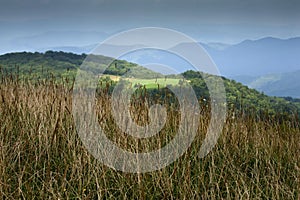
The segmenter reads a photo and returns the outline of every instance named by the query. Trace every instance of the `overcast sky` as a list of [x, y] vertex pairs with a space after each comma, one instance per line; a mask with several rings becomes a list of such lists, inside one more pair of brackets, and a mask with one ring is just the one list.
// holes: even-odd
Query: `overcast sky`
[[287, 38], [300, 36], [300, 0], [252, 0], [248, 1], [234, 0], [225, 1], [209, 0], [108, 0], [0, 0], [0, 13], [1, 37], [0, 42], [6, 40], [10, 40], [16, 37], [20, 37], [40, 34], [49, 31], [97, 31], [106, 33], [110, 35], [117, 32], [131, 28], [146, 26], [155, 26], [171, 28], [183, 32], [200, 41], [209, 42], [237, 43], [245, 39], [256, 39], [268, 36], [283, 38]]

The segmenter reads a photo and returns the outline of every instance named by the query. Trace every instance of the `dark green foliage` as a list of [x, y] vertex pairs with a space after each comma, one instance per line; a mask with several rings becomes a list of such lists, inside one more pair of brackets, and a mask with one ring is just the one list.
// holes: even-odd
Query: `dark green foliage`
[[[124, 60], [115, 60], [109, 57], [98, 55], [91, 55], [87, 56], [86, 54], [77, 55], [77, 54], [61, 52], [48, 51], [44, 53], [39, 53], [37, 52], [33, 53], [27, 52], [13, 53], [5, 54], [0, 56], [0, 62], [1, 74], [9, 75], [10, 74], [17, 74], [21, 77], [31, 77], [33, 74], [39, 77], [46, 78], [51, 73], [56, 77], [66, 76], [70, 76], [75, 77], [76, 72], [84, 61], [88, 64], [88, 70], [95, 74], [106, 74], [122, 76], [128, 73], [132, 76], [136, 78], [149, 78], [162, 77], [162, 75], [158, 73], [154, 72], [136, 64], [128, 62]], [[107, 69], [104, 72], [103, 69]]]
[[[300, 103], [296, 99], [288, 98], [270, 97], [261, 93], [254, 89], [251, 89], [233, 80], [230, 80], [222, 77], [225, 86], [227, 102], [228, 108], [233, 108], [245, 114], [253, 114], [257, 115], [263, 113], [271, 116], [275, 116], [279, 115], [281, 116], [296, 115], [300, 115]], [[188, 71], [183, 73], [183, 75], [186, 79], [192, 81], [190, 82], [194, 89], [197, 95], [204, 98], [209, 99], [209, 92], [206, 85], [205, 80], [201, 77], [209, 75], [199, 72], [192, 71]]]

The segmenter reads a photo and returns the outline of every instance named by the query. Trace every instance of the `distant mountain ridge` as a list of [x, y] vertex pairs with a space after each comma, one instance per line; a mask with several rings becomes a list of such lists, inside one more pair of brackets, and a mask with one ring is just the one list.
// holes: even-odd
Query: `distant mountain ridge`
[[[285, 39], [280, 39], [271, 37], [268, 37], [257, 40], [246, 40], [240, 43], [232, 45], [220, 43], [199, 43], [208, 53], [216, 64], [223, 76], [237, 76], [242, 75], [255, 76], [259, 76], [274, 73], [285, 73], [300, 70], [300, 37]], [[51, 47], [52, 50], [61, 51], [67, 51], [75, 53], [89, 53], [97, 44], [92, 45], [82, 46], [81, 47], [71, 46]], [[167, 55], [165, 59], [161, 58], [162, 56], [161, 51], [158, 55], [151, 52], [152, 55], [143, 55], [145, 58], [141, 56], [134, 61], [140, 64], [143, 64], [150, 60], [150, 56], [154, 62], [156, 57], [160, 57], [160, 61], [164, 60], [164, 62], [173, 66], [178, 64], [171, 61]], [[41, 48], [38, 50], [47, 50]], [[111, 48], [117, 48], [116, 46]]]
[[[256, 40], [246, 40], [236, 44], [225, 44], [217, 42], [213, 42], [207, 43], [199, 42], [209, 54], [219, 69], [223, 76], [235, 76], [242, 75], [259, 76], [272, 73], [282, 73], [300, 70], [300, 37], [286, 39], [282, 39], [271, 37], [266, 37]], [[8, 42], [10, 44], [2, 44], [3, 48], [8, 48], [13, 49], [16, 51], [46, 52], [48, 50], [70, 52], [78, 54], [85, 53], [89, 53], [102, 41], [110, 35], [104, 32], [86, 31], [82, 32], [78, 31], [66, 31], [58, 32], [52, 31], [37, 35], [25, 37], [20, 37]], [[135, 60], [138, 64], [144, 64], [142, 56], [139, 59]], [[170, 61], [165, 62], [173, 65], [177, 64], [171, 61]], [[145, 59], [149, 61], [149, 57]], [[111, 47], [113, 50], [115, 47]]]
[[297, 71], [286, 73], [270, 74], [262, 76], [253, 77], [249, 76], [243, 76], [231, 77], [234, 79], [244, 84], [249, 86], [249, 87], [257, 89], [259, 91], [263, 92], [268, 95], [273, 96], [289, 97], [288, 96], [295, 98], [300, 98], [300, 70], [297, 70]]
[[[291, 71], [300, 69], [299, 53], [300, 49], [300, 38], [294, 38], [285, 40], [273, 38], [264, 38], [259, 40], [247, 40], [238, 44], [232, 45], [220, 43], [199, 43], [208, 53], [216, 64], [223, 76], [251, 75], [254, 76], [272, 73], [278, 73]], [[166, 53], [159, 51], [155, 52], [154, 51], [143, 53], [135, 52], [134, 59], [132, 60], [125, 58], [126, 60], [143, 65], [147, 63], [160, 63], [165, 64], [180, 70], [180, 68], [186, 70], [191, 67], [173, 56], [171, 56]], [[51, 49], [56, 50], [67, 51], [77, 53], [87, 53], [97, 46], [96, 44], [82, 47], [54, 47]], [[124, 48], [123, 46], [107, 45], [108, 51], [112, 51], [120, 48]], [[183, 46], [187, 46], [190, 44], [180, 44]]]
[[268, 74], [273, 73], [280, 73], [289, 72], [293, 71], [300, 70], [300, 37], [287, 39], [281, 39], [268, 37], [257, 40], [246, 40], [238, 44], [225, 47], [223, 50], [218, 50], [208, 46], [204, 46], [220, 70], [222, 75], [229, 76], [245, 75], [252, 76], [256, 76]]
[[[94, 31], [46, 31], [48, 32], [43, 32], [35, 35], [21, 36], [8, 40], [0, 40], [1, 47], [0, 54], [4, 54], [10, 52], [20, 52], [25, 51], [36, 52], [36, 51], [40, 52], [44, 52], [50, 50], [62, 50], [67, 47], [72, 47], [69, 52], [80, 53], [87, 53], [85, 47], [91, 45], [98, 43], [102, 41], [110, 35], [104, 32]], [[72, 48], [76, 49], [76, 52], [73, 52]], [[83, 47], [84, 51], [78, 50]]]

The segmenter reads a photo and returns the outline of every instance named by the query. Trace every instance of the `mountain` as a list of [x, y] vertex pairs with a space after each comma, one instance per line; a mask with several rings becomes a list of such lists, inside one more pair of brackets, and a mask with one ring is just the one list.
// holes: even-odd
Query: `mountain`
[[271, 74], [260, 76], [255, 77], [253, 76], [240, 76], [234, 77], [232, 78], [244, 84], [249, 86], [249, 87], [257, 89], [259, 91], [263, 92], [268, 95], [273, 96], [278, 96], [287, 97], [289, 96], [295, 98], [300, 98], [300, 70], [297, 70], [297, 71], [286, 73]]
[[[251, 76], [259, 76], [267, 74], [292, 72], [293, 71], [300, 70], [300, 37], [287, 39], [281, 39], [268, 37], [257, 40], [246, 40], [240, 43], [232, 45], [220, 43], [199, 43], [206, 51], [215, 63], [222, 75], [228, 77], [232, 77], [244, 75]], [[178, 55], [173, 55], [166, 51], [147, 49], [130, 53], [130, 55], [126, 55], [123, 59], [143, 65], [150, 63], [159, 63], [170, 66], [180, 73], [193, 68], [189, 63]], [[108, 52], [116, 49], [125, 47], [119, 46], [107, 45]], [[75, 49], [70, 51], [77, 52], [87, 52], [93, 48], [83, 48], [81, 50]], [[180, 46], [185, 48], [190, 44], [180, 44], [172, 48], [180, 48]], [[53, 49], [58, 50], [58, 47]], [[59, 50], [66, 50], [61, 48]]]
[[37, 49], [37, 52], [44, 52], [49, 51], [49, 48], [52, 51], [57, 51], [70, 52], [76, 54], [86, 54], [92, 51], [97, 45], [95, 43], [94, 45], [78, 46], [63, 46], [51, 47], [41, 48]]
[[218, 42], [209, 42], [211, 43], [206, 43], [208, 44], [201, 43], [202, 47], [203, 45], [205, 49], [211, 48], [217, 50], [223, 50], [229, 47], [230, 46], [232, 45]]
[[[1, 41], [1, 48], [0, 53], [25, 51], [29, 51], [33, 52], [37, 51], [42, 52], [40, 51], [55, 50], [69, 50], [64, 48], [72, 47], [69, 52], [78, 53], [86, 53], [85, 50], [92, 50], [85, 47], [87, 46], [97, 44], [107, 38], [110, 35], [104, 32], [90, 31], [49, 31], [45, 32], [35, 35], [17, 37], [8, 41]], [[83, 51], [78, 49], [85, 49]]]
[[257, 40], [246, 40], [238, 44], [225, 47], [224, 49], [218, 49], [207, 46], [204, 46], [220, 70], [222, 75], [229, 76], [236, 76], [240, 75], [257, 76], [274, 73], [281, 73], [295, 71], [300, 69], [300, 37], [287, 39], [281, 39], [268, 37]]

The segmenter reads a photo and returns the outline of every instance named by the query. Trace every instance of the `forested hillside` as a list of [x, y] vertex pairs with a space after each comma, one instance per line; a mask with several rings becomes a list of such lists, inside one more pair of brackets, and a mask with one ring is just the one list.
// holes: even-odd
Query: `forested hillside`
[[[281, 114], [285, 115], [294, 114], [300, 114], [300, 103], [297, 99], [289, 98], [271, 97], [264, 94], [254, 89], [249, 88], [241, 83], [222, 77], [226, 91], [227, 103], [229, 107], [233, 107], [238, 109], [244, 112], [253, 112], [257, 114], [262, 114], [262, 113], [275, 116], [274, 115]], [[202, 96], [206, 98], [209, 98], [208, 90], [205, 89], [206, 87], [204, 80], [200, 77], [209, 76], [209, 75], [198, 72], [191, 71], [183, 72], [183, 76], [187, 79], [190, 80], [193, 87], [198, 96]]]
[[[34, 52], [36, 53], [25, 52], [5, 54], [0, 56], [0, 65], [2, 74], [15, 74], [17, 73], [21, 76], [29, 76], [36, 75], [39, 77], [44, 77], [49, 75], [50, 73], [57, 77], [63, 76], [75, 76], [77, 71], [82, 63], [87, 58], [86, 54], [77, 55], [77, 54], [62, 52], [46, 51], [48, 52], [42, 53]], [[104, 74], [117, 75], [121, 76], [130, 71], [136, 77], [144, 77], [146, 73], [149, 77], [162, 76], [158, 73], [156, 73], [134, 63], [132, 63], [122, 60], [116, 60], [112, 58], [99, 55], [91, 55], [88, 57], [88, 61], [91, 65], [95, 64], [94, 70], [91, 66], [90, 69], [95, 73], [101, 73], [102, 67], [107, 67], [107, 65], [112, 64], [105, 70]]]
[[[75, 77], [77, 71], [84, 60], [88, 56], [85, 54], [79, 55], [71, 53], [48, 51], [44, 53], [30, 53], [26, 52], [5, 54], [5, 55], [0, 56], [1, 75], [17, 75], [20, 77], [30, 77], [34, 76], [40, 78], [46, 77], [50, 74], [55, 77]], [[234, 108], [247, 113], [251, 112], [257, 114], [261, 114], [262, 113], [274, 116], [279, 114], [282, 115], [299, 114], [300, 106], [300, 102], [295, 99], [289, 98], [284, 98], [270, 97], [262, 93], [241, 84], [233, 80], [222, 77], [226, 90], [227, 104], [230, 109]], [[130, 71], [132, 76], [136, 78], [155, 78], [163, 77], [163, 75], [149, 70], [139, 65], [122, 60], [114, 60], [108, 57], [92, 55], [88, 57], [89, 61], [97, 64], [93, 70], [93, 74], [101, 73], [101, 70], [97, 69], [97, 66], [106, 66], [111, 64], [105, 71], [104, 73], [110, 75], [121, 76]], [[187, 71], [179, 75], [168, 75], [167, 78], [173, 78], [173, 83], [178, 77], [178, 82], [182, 76], [190, 82], [194, 89], [198, 98], [206, 99], [209, 100], [209, 93], [202, 77], [210, 75], [199, 72], [191, 71]]]

